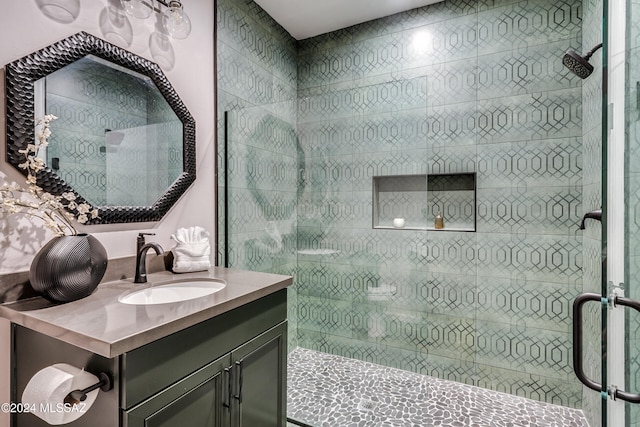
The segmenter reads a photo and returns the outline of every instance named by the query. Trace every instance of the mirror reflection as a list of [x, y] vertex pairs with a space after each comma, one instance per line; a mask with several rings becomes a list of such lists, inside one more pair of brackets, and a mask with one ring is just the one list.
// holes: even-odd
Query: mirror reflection
[[153, 221], [160, 220], [188, 189], [196, 177], [196, 125], [194, 119], [165, 75], [157, 64], [85, 32], [80, 32], [5, 65], [6, 108], [6, 156], [8, 163], [24, 174], [20, 164], [25, 160], [22, 152], [34, 138], [35, 117], [51, 114], [59, 118], [51, 123], [50, 148], [44, 157], [47, 166], [37, 174], [38, 186], [54, 195], [73, 192], [78, 203], [88, 203], [99, 210], [99, 217], [90, 222], [94, 224]]
[[150, 77], [92, 55], [86, 56], [36, 81], [34, 87], [36, 117], [51, 113], [59, 118], [51, 124], [52, 135], [45, 159], [46, 165], [94, 206], [149, 206], [162, 196], [183, 171], [183, 124]]

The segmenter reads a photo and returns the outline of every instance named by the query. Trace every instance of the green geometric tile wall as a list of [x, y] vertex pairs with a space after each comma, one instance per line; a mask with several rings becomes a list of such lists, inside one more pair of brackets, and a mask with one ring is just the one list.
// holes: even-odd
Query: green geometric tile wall
[[[295, 322], [292, 335], [300, 346], [428, 374], [573, 407], [582, 407], [582, 388], [571, 372], [571, 302], [584, 286], [583, 234], [575, 231], [585, 207], [583, 196], [583, 89], [581, 80], [564, 70], [559, 61], [565, 49], [582, 50], [582, 1], [447, 1], [298, 42], [294, 47], [249, 1], [220, 0], [219, 9], [219, 111], [230, 111], [233, 135], [228, 166], [230, 181], [230, 260], [235, 267], [289, 271], [296, 277], [289, 311]], [[477, 173], [477, 232], [372, 229], [373, 176], [429, 174], [437, 173]], [[268, 56], [259, 51], [267, 40], [276, 46]]]
[[[582, 240], [575, 230], [582, 211], [582, 83], [562, 69], [558, 59], [565, 48], [581, 48], [580, 2], [553, 3], [539, 1], [473, 9], [465, 1], [436, 5], [300, 42], [298, 72], [299, 111], [298, 134], [305, 155], [304, 188], [298, 207], [298, 247], [329, 250], [298, 258], [299, 345], [390, 363], [398, 357], [419, 372], [432, 362], [441, 366], [439, 375], [572, 406], [581, 406], [581, 389], [571, 372], [570, 304], [582, 288]], [[478, 189], [477, 233], [371, 229], [370, 214], [372, 176], [429, 173], [476, 172]], [[498, 384], [481, 373], [496, 370], [511, 372]], [[413, 42], [421, 32], [431, 32], [422, 51]], [[530, 387], [521, 387], [523, 373]], [[551, 391], [562, 383], [563, 393]], [[367, 350], [349, 350], [349, 345]]]

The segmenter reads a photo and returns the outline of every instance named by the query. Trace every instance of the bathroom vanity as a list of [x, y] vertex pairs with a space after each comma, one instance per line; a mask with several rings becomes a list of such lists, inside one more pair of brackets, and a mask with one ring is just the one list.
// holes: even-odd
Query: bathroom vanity
[[[150, 274], [146, 287], [153, 288], [179, 278], [182, 283], [204, 279], [223, 280], [227, 286], [212, 294], [175, 303], [147, 304], [123, 304], [122, 298], [140, 287], [128, 279], [100, 285], [94, 294], [84, 299], [61, 305], [54, 305], [39, 297], [0, 306], [0, 315], [12, 321], [12, 402], [18, 402], [30, 378], [41, 369], [56, 363], [67, 363], [97, 374], [106, 371], [113, 379], [113, 390], [99, 393], [95, 402], [83, 416], [68, 425], [73, 426], [239, 426], [284, 427], [286, 423], [286, 354], [287, 350], [286, 289], [292, 282], [291, 277], [213, 267], [209, 272], [174, 275], [168, 272]], [[47, 426], [44, 421], [29, 413], [12, 414], [12, 427]]]

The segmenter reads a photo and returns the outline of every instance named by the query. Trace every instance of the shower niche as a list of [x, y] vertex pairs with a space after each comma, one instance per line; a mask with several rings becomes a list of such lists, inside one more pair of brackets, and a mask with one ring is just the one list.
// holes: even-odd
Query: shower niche
[[373, 177], [373, 229], [395, 229], [449, 231], [476, 231], [476, 173], [456, 173], [454, 174], [433, 174], [382, 176]]

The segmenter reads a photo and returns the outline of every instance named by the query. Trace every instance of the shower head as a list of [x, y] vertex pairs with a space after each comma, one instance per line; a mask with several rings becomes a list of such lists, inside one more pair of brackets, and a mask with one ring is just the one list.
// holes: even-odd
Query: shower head
[[584, 58], [579, 54], [573, 50], [568, 50], [564, 55], [562, 61], [565, 66], [573, 73], [579, 77], [585, 79], [590, 76], [594, 69], [592, 65]]
[[594, 69], [589, 60], [594, 53], [603, 46], [601, 42], [585, 55], [583, 56], [571, 49], [567, 50], [563, 57], [562, 62], [568, 69], [579, 77], [585, 79], [590, 76]]

